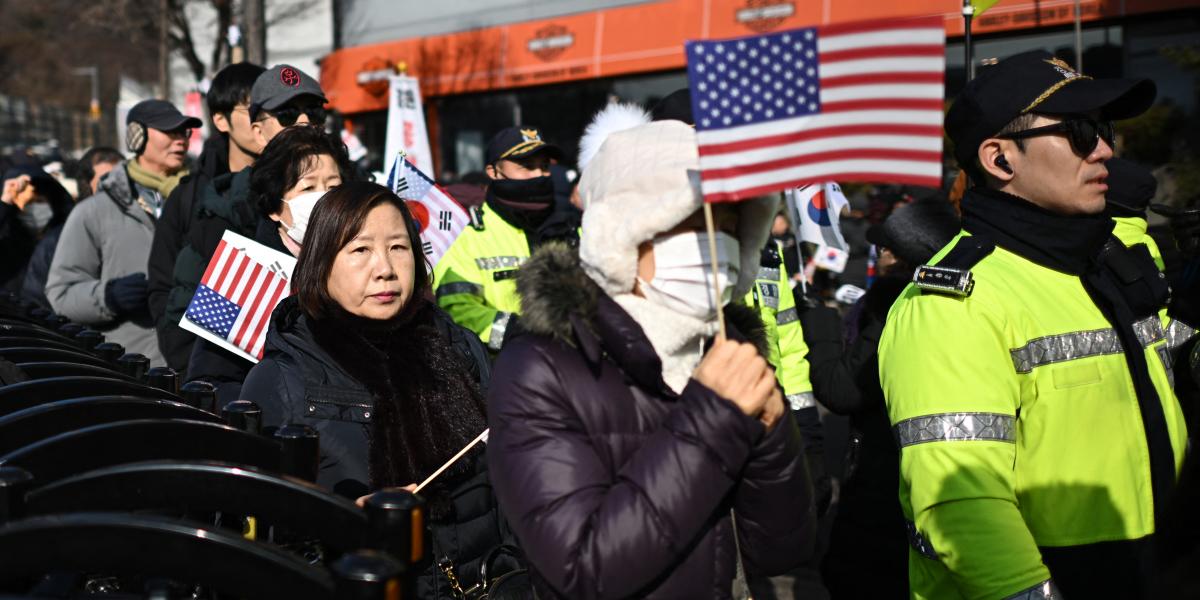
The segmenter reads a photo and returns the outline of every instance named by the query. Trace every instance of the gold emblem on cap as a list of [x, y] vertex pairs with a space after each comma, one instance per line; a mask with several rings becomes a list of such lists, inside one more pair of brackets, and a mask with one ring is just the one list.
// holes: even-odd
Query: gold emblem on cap
[[1065, 78], [1051, 86], [1043, 92], [1021, 112], [1023, 114], [1031, 111], [1064, 86], [1073, 81], [1091, 79], [1091, 77], [1081, 74], [1073, 70], [1070, 65], [1058, 58], [1044, 59], [1043, 61], [1050, 65]]
[[521, 129], [520, 132], [523, 137], [524, 142], [540, 141], [540, 135], [536, 129]]

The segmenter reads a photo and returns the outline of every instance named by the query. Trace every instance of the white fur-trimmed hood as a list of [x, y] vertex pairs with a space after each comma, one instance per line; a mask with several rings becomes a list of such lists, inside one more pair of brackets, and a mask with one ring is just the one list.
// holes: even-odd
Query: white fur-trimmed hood
[[630, 129], [651, 122], [650, 116], [641, 106], [630, 103], [611, 103], [596, 113], [586, 128], [580, 140], [577, 164], [580, 171], [584, 170], [588, 164], [600, 149], [604, 141], [613, 133]]
[[[660, 233], [670, 230], [703, 206], [700, 185], [698, 150], [694, 129], [681, 121], [658, 121], [610, 134], [583, 172], [578, 189], [584, 208], [579, 257], [586, 273], [610, 296], [633, 290], [637, 267], [637, 247]], [[765, 243], [778, 205], [778, 195], [739, 202], [740, 278], [733, 297], [740, 297], [748, 291], [758, 270], [761, 249]]]

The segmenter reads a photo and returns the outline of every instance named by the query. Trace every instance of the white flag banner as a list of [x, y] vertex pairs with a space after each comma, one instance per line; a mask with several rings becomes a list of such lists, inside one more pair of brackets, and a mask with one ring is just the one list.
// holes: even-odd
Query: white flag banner
[[470, 221], [470, 217], [462, 205], [410, 162], [401, 154], [396, 155], [387, 179], [387, 185], [396, 195], [405, 200], [418, 226], [421, 237], [422, 249], [431, 266], [436, 265]]
[[840, 215], [849, 203], [837, 182], [804, 186], [793, 191], [787, 195], [788, 208], [792, 218], [792, 222], [798, 224], [798, 237], [803, 241], [834, 248], [845, 251], [850, 250], [840, 231], [839, 223]]
[[402, 150], [406, 155], [408, 160], [424, 173], [433, 173], [433, 165], [418, 78], [406, 75], [394, 75], [389, 78], [389, 112], [384, 156], [397, 156]]

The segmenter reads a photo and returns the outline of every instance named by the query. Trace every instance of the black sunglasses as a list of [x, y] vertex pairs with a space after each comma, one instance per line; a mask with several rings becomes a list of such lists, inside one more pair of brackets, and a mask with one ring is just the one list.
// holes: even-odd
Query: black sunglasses
[[1022, 139], [1039, 136], [1057, 134], [1061, 133], [1065, 134], [1073, 149], [1079, 156], [1088, 157], [1096, 148], [1100, 139], [1104, 140], [1110, 148], [1115, 149], [1115, 131], [1112, 121], [1099, 121], [1083, 116], [1072, 116], [1059, 123], [1001, 135], [996, 137], [1010, 139]]
[[301, 114], [307, 115], [309, 124], [316, 126], [323, 126], [327, 118], [327, 112], [323, 107], [317, 106], [308, 106], [302, 107], [290, 106], [286, 106], [269, 112], [269, 115], [275, 117], [280, 124], [285, 127], [289, 127], [296, 123]]

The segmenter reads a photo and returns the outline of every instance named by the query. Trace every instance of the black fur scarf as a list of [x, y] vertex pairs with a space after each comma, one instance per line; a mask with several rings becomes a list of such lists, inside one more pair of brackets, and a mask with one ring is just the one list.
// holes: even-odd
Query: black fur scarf
[[[436, 309], [424, 298], [415, 298], [424, 306], [390, 321], [380, 321], [353, 316], [339, 309], [331, 318], [313, 320], [312, 329], [319, 345], [326, 349], [342, 369], [363, 385], [374, 397], [375, 407], [370, 427], [369, 470], [372, 489], [420, 483], [487, 427], [485, 401], [462, 353], [457, 351], [438, 327]], [[431, 517], [436, 518], [437, 507], [447, 505], [449, 491], [471, 474], [480, 448], [476, 448], [435, 480], [423, 493], [430, 501]]]

